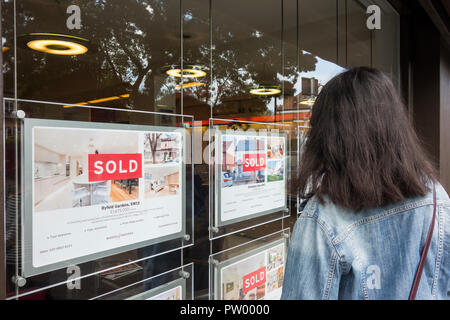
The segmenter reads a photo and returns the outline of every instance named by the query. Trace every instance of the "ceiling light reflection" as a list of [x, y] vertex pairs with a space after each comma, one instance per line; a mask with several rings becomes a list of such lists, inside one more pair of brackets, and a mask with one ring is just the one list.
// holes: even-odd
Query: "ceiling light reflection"
[[316, 100], [315, 96], [314, 98], [302, 99], [299, 103], [299, 104], [304, 105], [313, 106]]
[[163, 72], [170, 76], [180, 78], [199, 78], [204, 77], [208, 74], [205, 72], [209, 69], [207, 67], [199, 65], [184, 65], [182, 69], [180, 65], [173, 65], [169, 66], [166, 66], [162, 68]]
[[[186, 88], [196, 87], [198, 86], [202, 86], [206, 85], [206, 83], [198, 82], [190, 82], [188, 83], [184, 83], [183, 86], [184, 90]], [[176, 88], [178, 90], [182, 89], [181, 88], [181, 85], [177, 85]]]
[[121, 95], [108, 97], [92, 100], [85, 102], [74, 103], [73, 105], [65, 105], [64, 108], [70, 108], [78, 106], [83, 106], [85, 105], [99, 103], [111, 101], [122, 99], [125, 99], [130, 97], [130, 94], [123, 94]]
[[280, 86], [272, 85], [261, 85], [257, 86], [250, 88], [249, 93], [253, 95], [269, 96], [273, 95], [277, 95], [281, 93], [281, 89]]
[[46, 53], [58, 55], [80, 55], [86, 53], [89, 49], [85, 46], [74, 42], [62, 40], [33, 40], [27, 43], [27, 45], [30, 48], [34, 50]]

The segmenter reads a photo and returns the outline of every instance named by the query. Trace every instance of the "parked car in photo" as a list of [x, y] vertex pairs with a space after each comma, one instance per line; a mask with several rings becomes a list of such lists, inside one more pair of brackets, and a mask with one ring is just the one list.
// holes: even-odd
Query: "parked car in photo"
[[265, 176], [262, 171], [259, 171], [257, 174], [256, 178], [256, 182], [259, 183], [265, 182]]
[[233, 184], [231, 175], [227, 172], [223, 172], [222, 175], [222, 186], [225, 187], [231, 187]]

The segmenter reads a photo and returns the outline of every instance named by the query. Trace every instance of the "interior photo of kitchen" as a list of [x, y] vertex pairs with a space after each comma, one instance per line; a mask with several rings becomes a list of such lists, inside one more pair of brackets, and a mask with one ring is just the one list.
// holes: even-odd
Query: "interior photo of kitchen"
[[175, 195], [179, 194], [180, 182], [179, 164], [174, 165], [156, 166], [147, 166], [144, 168], [145, 188], [145, 199]]
[[138, 199], [139, 197], [139, 179], [124, 179], [120, 180], [115, 180], [111, 182], [111, 190], [110, 194], [111, 202], [119, 202]]
[[271, 136], [268, 138], [267, 147], [267, 158], [270, 159], [279, 159], [283, 158], [285, 152], [284, 139], [283, 137], [275, 137]]
[[34, 144], [34, 163], [33, 167], [34, 195], [34, 211], [38, 212], [81, 207], [136, 199], [138, 195], [138, 179], [111, 181], [88, 181], [88, 154], [97, 154], [139, 153], [138, 139], [139, 132], [69, 128], [36, 127], [33, 132]]

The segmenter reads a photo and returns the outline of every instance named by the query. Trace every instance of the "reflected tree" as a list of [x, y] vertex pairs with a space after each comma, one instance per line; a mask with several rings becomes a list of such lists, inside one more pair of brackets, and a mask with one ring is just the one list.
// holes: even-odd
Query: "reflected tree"
[[[154, 103], [168, 96], [179, 95], [180, 78], [173, 78], [160, 71], [164, 65], [181, 65], [180, 26], [180, 11], [179, 2], [158, 0], [95, 1], [79, 0], [72, 3], [80, 6], [82, 15], [82, 26], [80, 30], [67, 31], [66, 26], [66, 11], [67, 3], [59, 1], [25, 0], [17, 3], [18, 35], [34, 32], [48, 32], [74, 35], [89, 39], [92, 44], [88, 54], [77, 56], [59, 56], [32, 51], [22, 44], [18, 53], [18, 71], [19, 97], [74, 103], [126, 93], [131, 95], [125, 107], [138, 109], [155, 110]], [[213, 47], [209, 48], [209, 40], [197, 45], [185, 45], [183, 62], [193, 64], [212, 59], [213, 64], [205, 86], [184, 89], [194, 98], [215, 108], [231, 97], [241, 98], [248, 94], [248, 87], [259, 84], [297, 83], [300, 72], [314, 70], [317, 60], [313, 55], [300, 52], [302, 64], [298, 71], [296, 65], [286, 65], [283, 73], [281, 62], [281, 41], [249, 27], [213, 25]], [[199, 28], [209, 28], [209, 21], [196, 21], [197, 12], [208, 7], [189, 8], [183, 22], [187, 25], [197, 23]], [[270, 99], [260, 98], [266, 106], [266, 112]]]

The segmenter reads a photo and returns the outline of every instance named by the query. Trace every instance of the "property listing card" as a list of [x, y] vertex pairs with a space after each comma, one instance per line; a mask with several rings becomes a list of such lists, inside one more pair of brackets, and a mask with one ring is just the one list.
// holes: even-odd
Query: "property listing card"
[[183, 231], [183, 187], [182, 172], [183, 138], [180, 132], [147, 131], [35, 126], [32, 130], [32, 266], [36, 268], [138, 243], [177, 234]]
[[284, 277], [285, 257], [285, 252], [286, 248], [284, 243], [280, 243], [250, 255], [243, 255], [241, 259], [223, 267], [220, 271], [220, 280], [219, 284], [221, 300], [279, 300], [281, 297]]
[[227, 135], [220, 135], [219, 146], [220, 165], [219, 173], [219, 202], [218, 209], [221, 225], [241, 220], [253, 215], [274, 212], [286, 206], [286, 138], [282, 136], [238, 135]]

